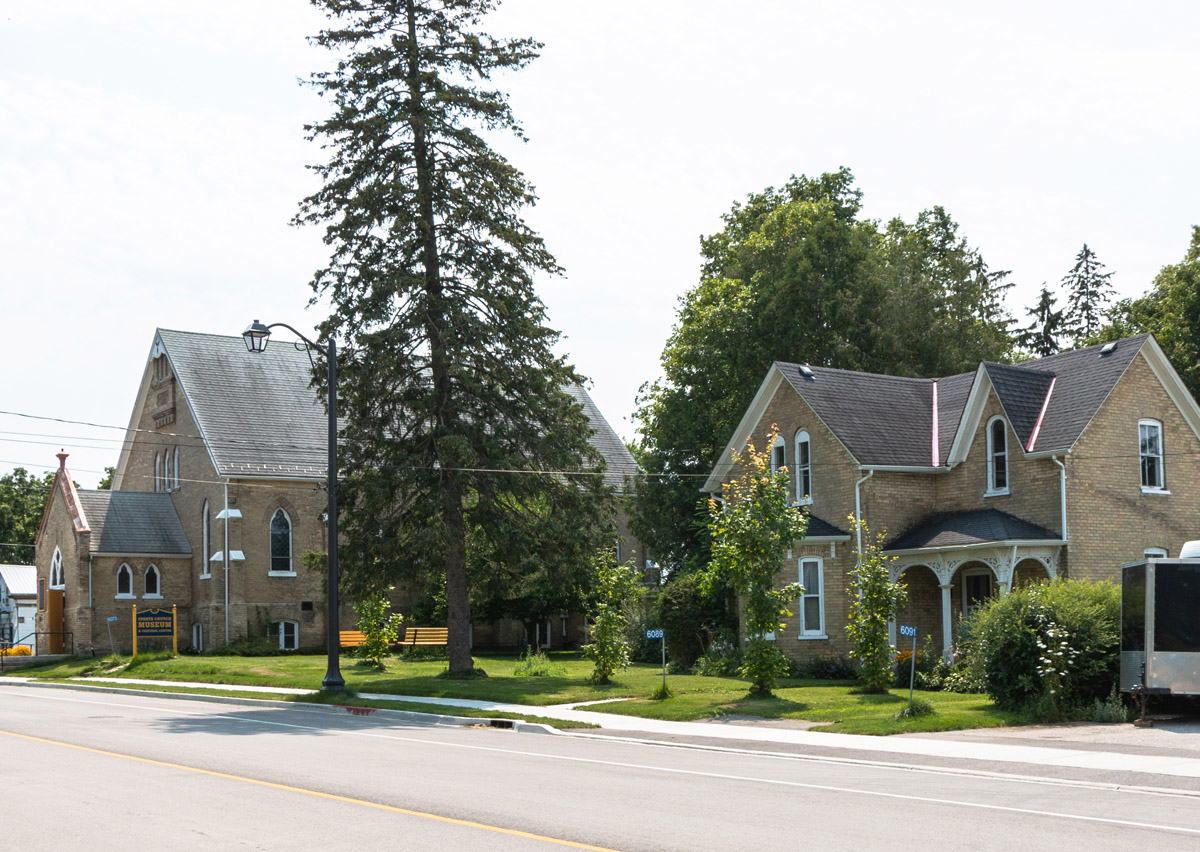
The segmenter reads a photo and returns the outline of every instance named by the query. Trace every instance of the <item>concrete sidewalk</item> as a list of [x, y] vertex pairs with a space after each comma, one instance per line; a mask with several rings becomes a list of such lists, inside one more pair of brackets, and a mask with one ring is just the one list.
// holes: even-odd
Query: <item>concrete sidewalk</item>
[[[904, 757], [1039, 766], [1200, 779], [1200, 724], [1193, 722], [1140, 729], [1128, 724], [1100, 725], [1064, 725], [964, 731], [882, 737], [826, 733], [798, 728], [804, 724], [765, 720], [673, 722], [600, 712], [586, 708], [607, 702], [543, 706], [523, 705], [465, 699], [359, 693], [360, 698], [384, 702], [405, 702], [517, 714], [596, 724], [606, 738], [650, 739], [659, 742], [752, 749], [756, 746], [794, 754], [788, 747], [839, 754], [853, 760], [853, 752]], [[314, 694], [316, 690], [114, 678], [73, 678], [82, 687], [132, 687], [147, 685], [230, 691], [257, 697]], [[34, 679], [6, 678], [3, 682], [38, 684]], [[566, 734], [581, 737], [597, 735], [571, 730]]]

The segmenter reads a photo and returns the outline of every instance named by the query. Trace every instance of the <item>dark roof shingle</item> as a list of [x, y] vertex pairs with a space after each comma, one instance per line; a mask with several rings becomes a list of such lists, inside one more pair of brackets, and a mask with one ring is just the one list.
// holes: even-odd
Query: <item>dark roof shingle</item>
[[96, 553], [190, 556], [191, 549], [170, 496], [165, 493], [125, 491], [78, 490], [78, 495], [81, 508], [91, 530], [89, 551]]
[[909, 466], [932, 466], [932, 380], [888, 376], [819, 367], [806, 367], [777, 361], [776, 366], [788, 381], [861, 464]]
[[[307, 353], [286, 341], [275, 342], [262, 353], [249, 354], [241, 338], [161, 329], [157, 331], [221, 476], [277, 476], [281, 478], [321, 479], [326, 475], [328, 418], [323, 404], [311, 385], [312, 367]], [[606, 461], [605, 483], [620, 490], [625, 476], [638, 473], [638, 467], [630, 452], [582, 387], [574, 386], [567, 390], [580, 404], [593, 429], [592, 444]]]
[[929, 516], [886, 544], [884, 551], [912, 550], [926, 548], [933, 549], [995, 542], [1040, 540], [1059, 541], [1058, 533], [996, 509], [981, 509], [940, 513]]

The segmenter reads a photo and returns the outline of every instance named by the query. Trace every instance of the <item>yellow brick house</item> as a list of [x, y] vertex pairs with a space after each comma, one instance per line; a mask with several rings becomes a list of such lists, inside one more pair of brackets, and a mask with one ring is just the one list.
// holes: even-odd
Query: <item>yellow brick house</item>
[[796, 501], [810, 512], [809, 536], [794, 544], [780, 582], [800, 581], [806, 589], [785, 632], [777, 637], [785, 654], [803, 661], [818, 651], [847, 652], [848, 577], [861, 542], [851, 540], [849, 516], [864, 518], [874, 532], [886, 532], [885, 553], [895, 558], [892, 577], [906, 581], [910, 600], [898, 618], [948, 654], [960, 616], [987, 597], [1036, 580], [1062, 576], [1116, 580], [1120, 565], [1150, 555], [1175, 556], [1184, 542], [1200, 536], [1200, 409], [1151, 335], [1139, 336], [1012, 365], [982, 363], [974, 372], [934, 379], [893, 377], [781, 362], [773, 364], [704, 489], [712, 494], [737, 473], [729, 454], [751, 440], [762, 448], [774, 423], [781, 433], [771, 449], [773, 466], [787, 469]]

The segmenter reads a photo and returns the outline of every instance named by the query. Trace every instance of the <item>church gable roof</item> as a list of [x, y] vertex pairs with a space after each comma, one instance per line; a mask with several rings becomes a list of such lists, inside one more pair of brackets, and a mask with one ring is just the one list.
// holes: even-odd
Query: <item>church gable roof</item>
[[157, 334], [163, 345], [173, 372], [221, 476], [253, 476], [320, 480], [326, 473], [328, 419], [318, 394], [311, 388], [312, 368], [307, 351], [280, 340], [261, 353], [248, 353], [241, 337], [235, 337], [160, 329]]
[[191, 549], [170, 496], [166, 493], [123, 491], [78, 490], [77, 494], [91, 526], [90, 551], [95, 553], [122, 555], [190, 556]]
[[592, 435], [590, 442], [603, 458], [606, 466], [604, 477], [606, 485], [615, 489], [619, 492], [623, 492], [625, 477], [635, 477], [640, 469], [625, 443], [613, 429], [584, 388], [579, 385], [573, 385], [566, 389], [581, 407], [592, 428]]
[[[312, 365], [307, 352], [281, 340], [274, 343], [261, 353], [248, 353], [241, 337], [158, 329], [156, 342], [160, 342], [220, 476], [322, 479], [326, 476], [328, 420], [320, 395], [311, 387]], [[620, 489], [625, 476], [639, 471], [632, 455], [582, 387], [567, 388], [582, 408], [593, 429], [592, 443], [606, 462], [606, 484]]]

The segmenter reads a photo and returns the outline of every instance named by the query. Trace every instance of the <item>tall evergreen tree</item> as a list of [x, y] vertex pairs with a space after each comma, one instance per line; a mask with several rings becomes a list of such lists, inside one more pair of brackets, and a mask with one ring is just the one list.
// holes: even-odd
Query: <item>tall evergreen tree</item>
[[1110, 282], [1113, 272], [1104, 272], [1104, 265], [1086, 243], [1076, 256], [1074, 266], [1061, 280], [1066, 295], [1065, 318], [1065, 331], [1076, 345], [1084, 343], [1098, 332], [1103, 324], [1107, 307], [1115, 291]]
[[469, 643], [468, 534], [503, 551], [522, 512], [551, 513], [585, 493], [601, 498], [603, 490], [585, 416], [564, 388], [581, 377], [551, 350], [559, 335], [545, 324], [544, 306], [533, 291], [532, 275], [559, 269], [540, 238], [525, 225], [520, 213], [535, 197], [521, 174], [486, 143], [485, 132], [521, 132], [503, 93], [488, 87], [493, 75], [528, 65], [541, 46], [530, 39], [498, 39], [479, 30], [493, 0], [312, 0], [332, 21], [313, 40], [337, 55], [335, 70], [314, 74], [309, 83], [332, 101], [332, 116], [308, 127], [310, 139], [322, 141], [329, 160], [314, 168], [324, 185], [302, 203], [296, 222], [323, 224], [332, 259], [314, 275], [312, 286], [333, 308], [321, 331], [345, 341], [350, 351], [339, 363], [344, 443], [346, 584], [357, 597], [406, 578], [444, 575], [451, 672], [471, 670]]
[[1059, 336], [1063, 333], [1064, 321], [1064, 309], [1055, 310], [1056, 298], [1043, 283], [1037, 304], [1032, 308], [1027, 309], [1026, 313], [1032, 320], [1029, 326], [1022, 328], [1019, 333], [1018, 341], [1021, 346], [1038, 357], [1045, 357], [1060, 352]]

